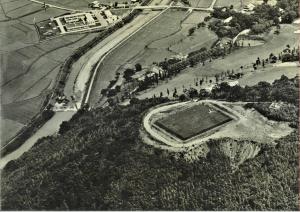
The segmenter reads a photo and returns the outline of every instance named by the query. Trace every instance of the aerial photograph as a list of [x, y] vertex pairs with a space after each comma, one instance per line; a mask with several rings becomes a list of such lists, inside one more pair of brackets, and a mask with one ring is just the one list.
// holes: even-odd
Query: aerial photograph
[[299, 182], [299, 54], [300, 18], [299, 0], [0, 0], [0, 92], [1, 96], [0, 115], [1, 154], [0, 161], [0, 211], [175, 211], [300, 211]]

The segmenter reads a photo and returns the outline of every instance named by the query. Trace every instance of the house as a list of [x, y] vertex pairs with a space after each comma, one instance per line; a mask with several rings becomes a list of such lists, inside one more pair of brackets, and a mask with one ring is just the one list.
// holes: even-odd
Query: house
[[230, 21], [231, 21], [233, 17], [231, 16], [229, 17], [224, 20], [223, 19], [223, 23], [230, 23]]
[[150, 72], [154, 73], [160, 75], [158, 74], [162, 74], [166, 71], [161, 68], [161, 67], [154, 65], [153, 64], [150, 68]]
[[244, 7], [244, 11], [251, 12], [254, 10], [255, 6], [254, 4], [250, 3]]

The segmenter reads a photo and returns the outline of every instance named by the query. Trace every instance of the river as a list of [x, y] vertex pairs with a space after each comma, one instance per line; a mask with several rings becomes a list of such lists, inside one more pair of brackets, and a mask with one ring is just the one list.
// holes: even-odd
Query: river
[[32, 136], [22, 145], [16, 150], [0, 159], [0, 169], [3, 169], [5, 166], [9, 161], [17, 159], [22, 156], [24, 152], [28, 151], [39, 139], [43, 137], [52, 135], [58, 132], [60, 125], [63, 121], [67, 121], [71, 119], [71, 118], [75, 113], [75, 111], [66, 111], [64, 112], [56, 112], [54, 116], [48, 121]]

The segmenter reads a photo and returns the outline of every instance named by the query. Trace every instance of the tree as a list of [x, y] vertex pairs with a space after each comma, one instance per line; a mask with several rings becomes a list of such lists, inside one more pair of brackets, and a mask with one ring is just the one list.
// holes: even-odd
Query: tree
[[283, 14], [282, 19], [282, 21], [280, 22], [288, 24], [292, 23], [295, 18], [297, 17], [297, 13], [294, 11], [293, 11], [289, 10], [291, 11], [287, 11]]
[[185, 94], [181, 94], [179, 97], [179, 100], [182, 101], [182, 102], [187, 100], [187, 98]]
[[142, 65], [140, 63], [136, 63], [138, 64], [135, 64], [135, 71], [137, 72], [142, 70]]
[[71, 128], [69, 124], [69, 122], [65, 121], [63, 121], [60, 126], [59, 131], [58, 133], [62, 135], [66, 132], [70, 130]]
[[190, 36], [194, 33], [196, 28], [194, 27], [193, 27], [189, 29], [188, 34]]
[[123, 77], [127, 80], [125, 81], [130, 81], [131, 80], [131, 76], [134, 75], [135, 71], [132, 69], [126, 69], [124, 72], [124, 73]]

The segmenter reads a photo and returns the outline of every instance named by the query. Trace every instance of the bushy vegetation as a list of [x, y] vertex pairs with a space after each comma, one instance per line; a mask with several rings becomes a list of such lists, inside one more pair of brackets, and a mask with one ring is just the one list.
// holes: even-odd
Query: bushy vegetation
[[[219, 38], [225, 37], [229, 37], [233, 38], [234, 37], [240, 32], [246, 29], [250, 29], [255, 23], [258, 23], [258, 17], [253, 15], [244, 14], [227, 8], [216, 8], [212, 14], [211, 13], [212, 17], [217, 18], [209, 23], [209, 28], [217, 34]], [[232, 19], [229, 23], [225, 23], [221, 20], [219, 19], [225, 19], [230, 17], [232, 17]]]
[[275, 80], [272, 84], [265, 82], [259, 82], [257, 85], [253, 86], [240, 87], [239, 85], [234, 86], [230, 86], [225, 82], [219, 84], [213, 88], [210, 96], [215, 99], [225, 99], [231, 101], [269, 102], [275, 101], [279, 101], [291, 103], [298, 106], [299, 97], [298, 96], [299, 93], [298, 88], [298, 78], [289, 79], [283, 75], [279, 80]]
[[296, 128], [298, 128], [298, 118], [299, 110], [298, 106], [281, 102], [279, 103], [266, 103], [262, 102], [260, 103], [249, 103], [245, 105], [245, 108], [253, 108], [255, 109], [263, 115], [268, 118], [272, 120], [279, 121], [285, 121], [290, 122], [290, 126]]
[[292, 23], [292, 22], [295, 18], [299, 17], [299, 1], [297, 0], [277, 0], [277, 6], [285, 10], [282, 16], [282, 22], [285, 23]]
[[[233, 38], [240, 32], [246, 29], [251, 29], [251, 34], [260, 34], [265, 32], [269, 30], [273, 26], [278, 26], [280, 22], [280, 16], [281, 18], [281, 23], [292, 23], [294, 19], [299, 16], [298, 11], [298, 0], [279, 0], [276, 6], [272, 6], [268, 4], [264, 3], [255, 7], [253, 13], [249, 14], [245, 14], [240, 12], [237, 12], [231, 8], [227, 7], [219, 8], [215, 8], [211, 16], [216, 19], [209, 22], [209, 28], [215, 32], [220, 38], [227, 37]], [[231, 17], [233, 19], [228, 23], [224, 23], [221, 19], [225, 19]], [[284, 9], [281, 13], [280, 9]]]

